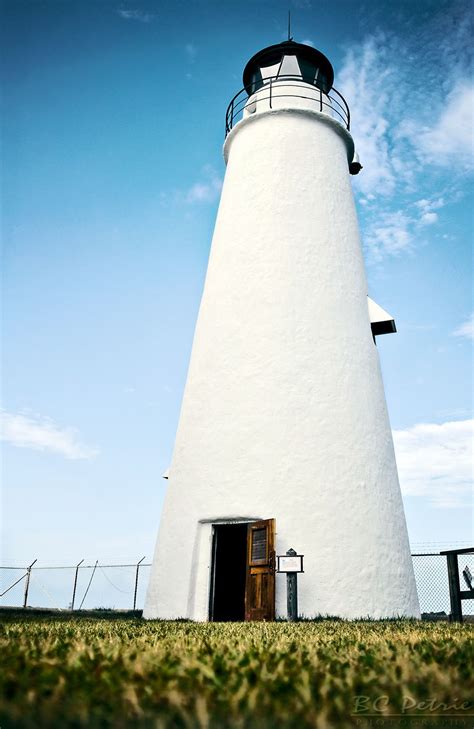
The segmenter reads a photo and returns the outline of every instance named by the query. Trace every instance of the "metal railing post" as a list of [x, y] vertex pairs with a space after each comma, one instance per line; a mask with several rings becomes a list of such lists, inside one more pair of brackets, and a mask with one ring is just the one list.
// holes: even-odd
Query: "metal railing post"
[[74, 610], [74, 605], [76, 592], [78, 576], [78, 572], [80, 565], [84, 562], [83, 558], [76, 566], [75, 570], [75, 574], [74, 581], [72, 597], [71, 606], [71, 610]]
[[27, 568], [26, 581], [24, 595], [23, 608], [27, 608], [28, 594], [29, 589], [31, 574], [31, 570], [33, 566], [37, 561], [37, 559], [35, 559]]
[[270, 77], [270, 93], [269, 104], [271, 110], [272, 108], [272, 77]]
[[136, 566], [135, 583], [134, 590], [133, 611], [137, 610], [136, 609], [136, 603], [138, 584], [139, 576], [139, 572], [140, 566], [144, 559], [145, 559], [145, 555], [137, 564]]

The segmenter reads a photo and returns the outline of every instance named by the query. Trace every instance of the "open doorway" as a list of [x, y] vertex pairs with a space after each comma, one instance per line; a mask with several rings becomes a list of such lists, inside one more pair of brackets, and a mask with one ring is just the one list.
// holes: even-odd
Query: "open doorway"
[[210, 600], [210, 621], [245, 621], [245, 599], [247, 564], [247, 523], [214, 524], [212, 552], [212, 566]]

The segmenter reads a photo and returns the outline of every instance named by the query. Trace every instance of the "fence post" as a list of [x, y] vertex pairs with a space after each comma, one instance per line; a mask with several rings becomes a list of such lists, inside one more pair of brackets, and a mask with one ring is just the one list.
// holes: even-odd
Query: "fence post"
[[[297, 572], [287, 572], [287, 604], [288, 622], [296, 622], [298, 618], [297, 582]], [[285, 554], [289, 556], [296, 556], [296, 551], [291, 548]]]
[[27, 568], [26, 581], [24, 595], [23, 609], [27, 607], [28, 595], [30, 580], [31, 574], [31, 570], [33, 566], [37, 561], [37, 559], [35, 559]]
[[451, 620], [455, 622], [463, 622], [461, 602], [460, 589], [458, 566], [458, 555], [454, 553], [450, 553], [446, 554], [447, 560], [448, 577], [451, 609]]
[[139, 575], [139, 571], [141, 563], [145, 558], [145, 556], [137, 563], [136, 568], [135, 581], [134, 594], [133, 607], [133, 611], [137, 610], [136, 609], [136, 603], [138, 584]]
[[77, 584], [78, 576], [78, 572], [80, 565], [84, 562], [83, 558], [76, 566], [75, 573], [73, 590], [71, 606], [71, 609], [73, 612], [74, 608], [75, 599]]

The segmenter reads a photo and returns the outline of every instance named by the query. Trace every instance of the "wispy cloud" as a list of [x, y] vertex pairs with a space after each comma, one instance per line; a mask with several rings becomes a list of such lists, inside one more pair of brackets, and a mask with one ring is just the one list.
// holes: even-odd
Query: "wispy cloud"
[[453, 336], [463, 337], [469, 339], [474, 339], [474, 313], [472, 313], [470, 317], [463, 323], [456, 328], [453, 333]]
[[423, 229], [439, 222], [439, 210], [449, 203], [459, 199], [459, 194], [450, 192], [449, 196], [445, 193], [417, 200], [407, 201], [403, 211], [393, 209], [382, 199], [376, 199], [374, 195], [359, 196], [359, 201], [364, 209], [368, 208], [369, 212], [366, 218], [364, 242], [372, 261], [381, 261], [386, 255], [397, 256], [414, 250], [416, 245], [421, 245], [424, 241]]
[[395, 177], [390, 154], [389, 122], [390, 92], [395, 83], [395, 73], [388, 63], [385, 34], [367, 37], [362, 44], [349, 49], [342, 68], [338, 75], [338, 84], [351, 109], [352, 133], [365, 170], [356, 179], [357, 189], [366, 194], [377, 190], [379, 194], [388, 194], [394, 191]]
[[424, 155], [426, 162], [439, 166], [448, 167], [455, 165], [467, 170], [472, 169], [474, 165], [473, 132], [474, 120], [474, 85], [468, 80], [461, 80], [446, 99], [446, 104], [431, 128], [425, 128], [419, 136], [419, 146]]
[[373, 219], [372, 224], [368, 227], [365, 239], [365, 244], [374, 260], [379, 261], [386, 255], [396, 256], [412, 248], [413, 244], [413, 237], [411, 229], [413, 222], [411, 218], [405, 213], [401, 211], [394, 212], [381, 212]]
[[201, 179], [194, 183], [185, 193], [184, 197], [186, 202], [191, 204], [195, 203], [212, 202], [218, 197], [222, 187], [222, 180], [219, 176], [214, 168], [210, 165], [206, 165], [203, 169]]
[[121, 8], [117, 10], [118, 15], [125, 20], [134, 21], [144, 23], [150, 23], [155, 19], [156, 15], [139, 9], [123, 9]]
[[201, 170], [199, 177], [187, 188], [164, 190], [160, 193], [160, 204], [164, 206], [169, 206], [170, 204], [187, 205], [204, 204], [213, 202], [218, 199], [223, 184], [223, 180], [213, 165], [207, 163]]
[[[380, 262], [385, 256], [411, 252], [430, 241], [440, 217], [439, 209], [457, 200], [457, 189], [467, 171], [473, 168], [472, 137], [474, 100], [472, 86], [468, 81], [471, 52], [469, 27], [461, 9], [447, 29], [445, 13], [440, 11], [431, 18], [423, 29], [413, 29], [402, 38], [388, 32], [378, 31], [367, 36], [362, 43], [349, 47], [336, 82], [351, 108], [351, 130], [363, 167], [362, 173], [353, 179], [355, 191], [361, 205], [362, 232], [369, 262]], [[451, 169], [449, 191], [445, 195], [439, 187], [446, 184], [446, 169]], [[438, 69], [442, 68], [448, 70], [441, 77]]]
[[425, 199], [425, 198], [418, 200], [414, 203], [415, 207], [424, 215], [438, 209], [442, 208], [446, 203], [445, 199], [443, 197], [439, 197], [435, 199]]
[[474, 86], [469, 79], [465, 78], [457, 81], [452, 91], [442, 97], [443, 105], [434, 113], [432, 119], [420, 124], [420, 119], [409, 118], [400, 123], [397, 130], [398, 139], [404, 138], [408, 142], [421, 165], [436, 168], [452, 168], [456, 174], [468, 172], [474, 168], [474, 143], [473, 139], [474, 111]]
[[431, 225], [437, 222], [438, 220], [438, 214], [435, 212], [427, 212], [423, 213], [420, 219], [420, 224], [423, 225]]
[[77, 430], [69, 427], [60, 427], [50, 418], [43, 416], [20, 413], [14, 414], [2, 410], [0, 414], [1, 434], [1, 439], [14, 446], [36, 450], [52, 452], [73, 460], [93, 458], [99, 453], [98, 449], [85, 445], [78, 440]]
[[193, 63], [195, 62], [197, 54], [197, 50], [196, 46], [192, 43], [187, 43], [184, 48], [186, 54], [190, 62]]
[[468, 506], [471, 493], [473, 469], [473, 446], [474, 420], [461, 420], [438, 424], [422, 423], [406, 429], [393, 432], [399, 474], [402, 491], [405, 495], [424, 496], [437, 508], [456, 508]]

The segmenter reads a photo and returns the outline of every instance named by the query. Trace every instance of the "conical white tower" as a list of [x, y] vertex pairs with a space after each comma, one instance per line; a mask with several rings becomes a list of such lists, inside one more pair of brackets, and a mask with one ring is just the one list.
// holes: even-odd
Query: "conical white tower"
[[144, 618], [188, 618], [199, 620], [269, 619], [286, 615], [286, 579], [274, 571], [274, 556], [293, 548], [305, 558], [298, 585], [300, 614], [351, 617], [420, 616], [375, 335], [396, 330], [392, 318], [367, 297], [367, 285], [349, 173], [360, 171], [350, 131], [349, 111], [343, 98], [332, 88], [333, 70], [327, 58], [313, 48], [290, 41], [266, 48], [251, 59], [244, 70], [244, 90], [234, 98], [228, 109], [224, 153], [227, 166], [169, 476], [167, 493], [144, 611]]

